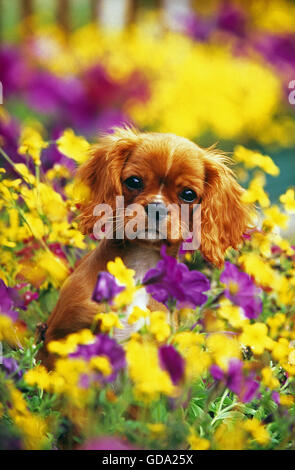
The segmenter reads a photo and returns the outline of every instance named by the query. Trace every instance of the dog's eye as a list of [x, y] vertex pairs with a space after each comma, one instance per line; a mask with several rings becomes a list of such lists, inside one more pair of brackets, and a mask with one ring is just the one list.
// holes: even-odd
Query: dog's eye
[[128, 189], [133, 190], [141, 190], [143, 187], [143, 182], [141, 178], [140, 177], [132, 176], [128, 178], [124, 181], [124, 182]]
[[193, 202], [197, 197], [197, 195], [195, 191], [191, 189], [184, 189], [179, 195], [179, 196], [183, 201], [188, 202]]

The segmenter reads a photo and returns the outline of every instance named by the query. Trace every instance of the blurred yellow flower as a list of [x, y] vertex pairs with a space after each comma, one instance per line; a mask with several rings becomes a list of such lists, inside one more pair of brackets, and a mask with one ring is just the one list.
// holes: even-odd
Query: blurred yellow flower
[[210, 441], [204, 438], [201, 438], [199, 435], [198, 436], [192, 428], [191, 431], [188, 437], [188, 443], [190, 447], [190, 449], [195, 450], [208, 450], [210, 447]]
[[288, 189], [285, 194], [281, 195], [279, 199], [284, 205], [285, 210], [290, 213], [295, 213], [295, 193], [294, 189]]
[[107, 264], [107, 270], [123, 285], [127, 286], [134, 285], [134, 279], [135, 271], [131, 269], [128, 269], [124, 264], [121, 258], [117, 257], [116, 256], [115, 261], [109, 261]]
[[99, 327], [101, 332], [109, 332], [114, 328], [118, 328], [122, 329], [123, 327], [122, 323], [121, 323], [117, 314], [113, 312], [110, 312], [106, 313], [99, 313], [95, 315], [94, 320], [96, 322], [98, 321], [100, 326]]
[[287, 394], [280, 394], [280, 399], [279, 397], [280, 403], [281, 405], [289, 407], [293, 405], [295, 399], [293, 395]]
[[57, 146], [59, 151], [69, 158], [73, 159], [79, 164], [84, 163], [88, 159], [89, 155], [90, 144], [86, 140], [85, 138], [80, 136], [76, 136], [72, 129], [67, 129], [63, 132], [62, 136], [57, 139]]
[[263, 211], [267, 219], [263, 222], [271, 226], [277, 226], [283, 228], [287, 228], [288, 220], [289, 222], [289, 217], [285, 214], [281, 213], [278, 206], [275, 205]]
[[94, 368], [94, 369], [99, 371], [105, 376], [109, 376], [112, 372], [112, 367], [108, 357], [102, 356], [95, 356], [91, 358], [89, 362], [90, 367]]
[[219, 301], [220, 306], [218, 310], [218, 315], [225, 319], [235, 328], [239, 328], [246, 323], [249, 323], [249, 319], [247, 319], [243, 313], [243, 311], [239, 306], [233, 305], [227, 298], [223, 298]]
[[170, 326], [167, 320], [167, 313], [166, 313], [162, 311], [153, 311], [150, 315], [150, 323], [148, 327], [150, 331], [155, 337], [157, 341], [162, 342], [164, 341], [170, 336], [171, 330]]
[[228, 334], [222, 333], [213, 333], [215, 334], [210, 334], [207, 340], [207, 346], [213, 360], [218, 366], [224, 370], [227, 370], [230, 360], [234, 358], [240, 359], [241, 355], [241, 348], [239, 343], [235, 337]]
[[256, 152], [239, 145], [234, 148], [234, 156], [237, 161], [244, 163], [245, 167], [251, 169], [257, 167], [261, 168], [264, 172], [269, 174], [273, 176], [278, 176], [280, 171], [279, 168], [273, 161], [269, 156], [264, 156], [258, 152]]
[[270, 206], [270, 202], [269, 198], [267, 194], [263, 189], [263, 187], [265, 183], [265, 179], [263, 175], [256, 175], [252, 181], [250, 182], [249, 187], [243, 194], [242, 197], [242, 201], [249, 204], [259, 202], [260, 206], [264, 208]]
[[214, 434], [214, 440], [217, 450], [242, 450], [246, 447], [247, 443], [247, 438], [245, 430], [243, 428], [241, 420], [238, 419], [234, 420], [226, 420], [220, 424]]
[[253, 419], [249, 419], [243, 423], [243, 426], [246, 431], [248, 431], [257, 442], [262, 445], [266, 445], [268, 444], [270, 440], [270, 436], [268, 432], [263, 425], [255, 418], [251, 418]]
[[254, 277], [255, 280], [259, 285], [272, 287], [276, 276], [275, 271], [271, 267], [260, 255], [253, 252], [249, 252], [241, 255], [239, 258], [238, 262], [243, 265], [244, 269], [249, 275]]
[[132, 311], [128, 318], [128, 323], [131, 324], [136, 323], [139, 319], [147, 317], [151, 314], [150, 313], [149, 309], [144, 310], [140, 308], [137, 306], [135, 306]]
[[40, 268], [46, 272], [50, 281], [56, 287], [60, 287], [69, 274], [69, 269], [63, 260], [52, 253], [48, 251], [43, 250], [38, 252], [35, 258], [37, 264], [39, 268]]
[[83, 329], [78, 332], [70, 334], [66, 338], [59, 340], [51, 341], [47, 346], [48, 351], [52, 353], [58, 354], [60, 356], [66, 356], [69, 354], [74, 352], [79, 344], [90, 344], [96, 339], [89, 329]]
[[21, 175], [26, 182], [32, 185], [34, 185], [36, 184], [36, 180], [35, 176], [31, 173], [26, 165], [22, 163], [15, 163], [14, 166], [15, 170]]
[[175, 389], [167, 372], [160, 367], [158, 355], [158, 349], [156, 345], [151, 342], [145, 341], [141, 342], [136, 340], [138, 338], [131, 338], [125, 345], [127, 363], [130, 377], [134, 383], [134, 390], [135, 396], [139, 399], [151, 401], [158, 398], [161, 393], [172, 397], [175, 393]]
[[268, 335], [268, 330], [267, 326], [263, 323], [257, 322], [258, 323], [243, 326], [243, 331], [239, 337], [240, 343], [251, 348], [254, 354], [261, 355], [265, 349], [271, 349], [273, 342]]
[[23, 127], [20, 138], [20, 145], [17, 151], [21, 154], [29, 154], [33, 160], [36, 165], [41, 165], [41, 161], [40, 158], [42, 149], [46, 148], [48, 147], [48, 143], [44, 141], [40, 133], [35, 129], [31, 127]]
[[264, 367], [261, 371], [262, 378], [262, 382], [264, 385], [272, 390], [278, 388], [280, 385], [280, 383], [278, 379], [274, 376], [273, 372], [270, 367]]

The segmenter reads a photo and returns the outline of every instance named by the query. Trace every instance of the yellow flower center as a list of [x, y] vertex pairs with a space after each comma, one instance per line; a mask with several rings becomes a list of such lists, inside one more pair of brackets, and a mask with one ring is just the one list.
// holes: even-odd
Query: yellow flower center
[[239, 286], [237, 282], [231, 281], [229, 283], [229, 290], [232, 295], [236, 294], [239, 290]]

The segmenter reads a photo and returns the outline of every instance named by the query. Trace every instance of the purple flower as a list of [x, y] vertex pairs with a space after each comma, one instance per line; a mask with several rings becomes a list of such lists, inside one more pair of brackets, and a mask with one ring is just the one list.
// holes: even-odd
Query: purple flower
[[259, 387], [259, 383], [254, 380], [252, 376], [244, 376], [243, 371], [243, 364], [241, 360], [235, 359], [231, 359], [226, 373], [220, 367], [216, 365], [211, 365], [210, 372], [214, 379], [220, 381], [224, 381], [226, 386], [233, 392], [237, 395], [242, 402], [246, 403], [252, 400], [255, 396]]
[[143, 279], [143, 283], [146, 287], [146, 291], [159, 302], [166, 304], [175, 299], [178, 307], [185, 305], [189, 305], [193, 307], [203, 305], [206, 301], [208, 297], [202, 293], [210, 289], [210, 283], [205, 275], [197, 271], [190, 271], [186, 265], [182, 263], [178, 263], [176, 259], [166, 254], [166, 247], [164, 244], [161, 249], [162, 260], [157, 263], [156, 267], [148, 270]]
[[[103, 356], [107, 357], [111, 365], [112, 369], [112, 373], [108, 376], [103, 378], [101, 374], [97, 374], [94, 378], [100, 381], [103, 380], [107, 382], [111, 382], [115, 380], [117, 376], [118, 372], [126, 366], [125, 353], [122, 347], [113, 339], [108, 336], [109, 335], [100, 334], [96, 336], [96, 339], [93, 344], [79, 345], [75, 353], [70, 354], [69, 358], [81, 358], [88, 361], [93, 357], [99, 356]], [[88, 383], [84, 376], [81, 379], [84, 385]]]
[[101, 272], [98, 276], [97, 280], [92, 296], [92, 300], [99, 302], [107, 301], [111, 303], [114, 297], [125, 288], [117, 284], [114, 276], [107, 272]]
[[7, 287], [3, 280], [0, 279], [0, 314], [5, 315], [9, 317], [14, 321], [16, 321], [18, 317], [18, 313], [14, 310], [13, 309], [15, 305], [14, 301], [12, 300], [16, 300], [18, 304], [18, 294], [16, 290], [16, 289], [11, 288]]
[[184, 244], [187, 243], [191, 243], [193, 239], [191, 236], [190, 238], [189, 238], [183, 242], [181, 244], [179, 250], [179, 256], [182, 256], [188, 253], [193, 253], [196, 251], [192, 249], [193, 250], [184, 249]]
[[159, 348], [159, 354], [160, 364], [162, 368], [166, 370], [169, 374], [173, 384], [175, 385], [179, 383], [183, 377], [184, 373], [185, 362], [182, 356], [178, 352], [172, 345], [164, 345]]
[[294, 68], [295, 64], [295, 34], [286, 34], [278, 35], [271, 34], [260, 37], [256, 43], [256, 47], [260, 53], [262, 53], [267, 60], [269, 61], [281, 71], [287, 68]]
[[2, 369], [7, 374], [5, 375], [10, 375], [14, 374], [17, 379], [21, 379], [23, 375], [23, 371], [20, 369], [18, 364], [16, 360], [12, 358], [3, 358], [3, 361], [1, 365], [0, 363], [0, 370]]
[[217, 24], [219, 28], [228, 32], [236, 35], [241, 37], [245, 35], [246, 17], [244, 12], [240, 9], [226, 1], [222, 5], [218, 14]]
[[225, 268], [220, 277], [221, 282], [227, 286], [223, 294], [234, 303], [242, 308], [247, 318], [252, 319], [258, 317], [262, 310], [262, 302], [258, 295], [260, 294], [261, 290], [255, 286], [255, 285], [248, 274], [241, 271], [234, 265], [229, 262], [225, 262]]
[[278, 405], [280, 404], [280, 396], [278, 392], [277, 391], [273, 391], [271, 396], [274, 402]]

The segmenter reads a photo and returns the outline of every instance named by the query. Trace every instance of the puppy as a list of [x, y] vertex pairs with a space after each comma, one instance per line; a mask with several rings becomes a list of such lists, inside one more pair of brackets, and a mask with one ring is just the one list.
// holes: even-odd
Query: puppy
[[[238, 247], [251, 220], [251, 207], [244, 205], [241, 200], [243, 189], [236, 181], [232, 172], [226, 165], [227, 159], [213, 150], [205, 150], [186, 139], [172, 134], [152, 133], [142, 133], [130, 128], [122, 128], [102, 138], [98, 144], [93, 147], [89, 160], [78, 169], [77, 178], [89, 188], [89, 197], [81, 206], [80, 226], [84, 233], [91, 234], [99, 218], [96, 214], [96, 208], [101, 204], [106, 204], [114, 210], [115, 231], [122, 227], [126, 229], [131, 219], [127, 212], [123, 221], [115, 207], [115, 196], [124, 196], [124, 210], [136, 203], [143, 209], [138, 220], [142, 222], [145, 229], [148, 227], [150, 212], [156, 212], [156, 222], [152, 225], [150, 237], [144, 240], [140, 235], [134, 239], [126, 237], [122, 239], [105, 238], [99, 242], [97, 248], [85, 256], [63, 286], [58, 302], [47, 323], [47, 330], [44, 334], [44, 343], [38, 357], [47, 368], [52, 368], [54, 359], [47, 351], [47, 344], [51, 341], [63, 338], [67, 335], [83, 328], [89, 328], [98, 309], [98, 305], [91, 299], [99, 271], [105, 271], [108, 261], [121, 257], [126, 266], [135, 270], [137, 279], [142, 279], [146, 271], [155, 266], [160, 258], [160, 245], [165, 242], [169, 254], [176, 256], [181, 243], [187, 235], [187, 231], [183, 231], [182, 221], [176, 215], [176, 208], [182, 205], [186, 206], [189, 219], [185, 224], [187, 230], [191, 230], [195, 205], [201, 203], [201, 231], [200, 250], [204, 258], [218, 267], [223, 266], [225, 250], [229, 247]], [[146, 306], [153, 310], [166, 307], [157, 305], [144, 291], [137, 303], [142, 307]], [[164, 221], [166, 229], [165, 237], [161, 237], [161, 228]], [[167, 206], [172, 206], [174, 210], [168, 211]]]

